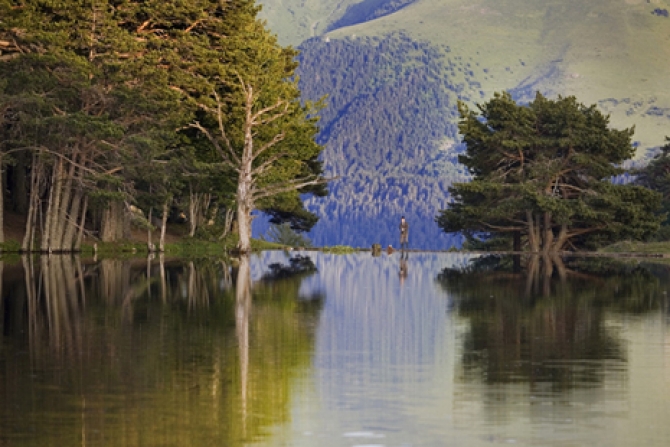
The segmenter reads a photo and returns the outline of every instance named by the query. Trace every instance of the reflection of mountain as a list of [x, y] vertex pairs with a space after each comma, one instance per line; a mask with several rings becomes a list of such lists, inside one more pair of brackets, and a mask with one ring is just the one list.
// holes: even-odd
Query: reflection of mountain
[[[306, 418], [316, 424], [315, 432], [336, 439], [342, 437], [342, 432], [331, 431], [338, 428], [363, 436], [368, 444], [378, 444], [377, 431], [396, 430], [423, 420], [419, 414], [434, 413], [435, 420], [422, 422], [436, 425], [442, 411], [449, 406], [450, 385], [445, 385], [449, 380], [449, 355], [454, 349], [453, 327], [449, 321], [448, 302], [431, 279], [444, 265], [457, 266], [468, 259], [462, 255], [409, 254], [407, 261], [407, 277], [401, 282], [399, 252], [390, 256], [385, 253], [376, 258], [367, 253], [346, 256], [317, 253], [313, 258], [320, 273], [306, 279], [302, 285], [303, 293], [321, 289], [326, 296], [317, 331], [314, 362], [316, 390], [321, 402], [318, 409], [310, 408], [308, 401], [303, 400], [295, 418], [298, 422]], [[383, 444], [392, 445], [410, 443], [412, 439], [400, 436], [392, 443], [388, 438]], [[431, 409], [422, 410], [412, 405], [423, 400]], [[422, 434], [421, 439], [433, 439], [430, 434]], [[318, 411], [318, 420], [313, 420], [313, 411]], [[426, 403], [428, 394], [434, 399]]]

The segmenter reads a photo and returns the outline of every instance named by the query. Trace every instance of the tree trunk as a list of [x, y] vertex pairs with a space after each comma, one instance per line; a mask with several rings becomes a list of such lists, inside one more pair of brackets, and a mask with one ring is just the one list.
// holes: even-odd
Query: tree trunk
[[57, 172], [59, 168], [61, 161], [59, 158], [52, 170], [51, 183], [45, 216], [44, 226], [42, 231], [41, 248], [42, 252], [51, 252], [51, 244], [50, 237], [52, 230], [52, 226], [54, 225], [52, 213], [53, 213], [56, 191], [57, 190], [58, 176]]
[[155, 245], [153, 244], [152, 227], [153, 229], [152, 218], [153, 208], [149, 208], [149, 211], [147, 216], [149, 225], [147, 227], [147, 248], [150, 253], [155, 251]]
[[549, 212], [545, 212], [543, 216], [544, 218], [544, 234], [542, 248], [542, 252], [550, 252], [553, 248], [553, 244], [554, 236], [553, 231], [552, 214]]
[[104, 211], [102, 217], [101, 239], [105, 242], [115, 242], [124, 238], [125, 234], [125, 213], [123, 207], [123, 203], [119, 201], [112, 201]]
[[39, 204], [39, 190], [40, 180], [42, 173], [42, 164], [38, 160], [36, 154], [33, 157], [33, 169], [31, 175], [31, 183], [30, 196], [25, 231], [21, 251], [24, 252], [32, 251], [33, 249], [36, 227], [37, 215]]
[[[237, 216], [239, 237], [238, 250], [242, 253], [249, 253], [251, 250], [251, 214], [253, 207], [252, 189], [253, 185], [251, 173], [252, 167], [252, 159], [250, 155], [243, 157], [242, 161], [243, 165], [239, 176], [236, 200], [238, 205], [237, 208]], [[248, 153], [251, 154], [251, 149], [248, 149]], [[245, 156], [247, 150], [245, 148]]]
[[566, 224], [562, 224], [558, 235], [554, 243], [554, 247], [552, 251], [556, 252], [561, 251], [567, 242], [568, 238], [568, 231], [567, 226]]
[[190, 191], [189, 198], [189, 223], [188, 221], [189, 229], [189, 236], [194, 237], [199, 221], [199, 217], [198, 217], [200, 213], [199, 209], [200, 205], [199, 194]]
[[163, 205], [162, 217], [161, 230], [159, 246], [159, 251], [164, 253], [165, 247], [165, 242], [166, 230], [168, 214], [169, 210], [168, 201], [166, 200]]
[[237, 218], [238, 222], [238, 230], [239, 236], [238, 249], [240, 253], [249, 253], [251, 250], [251, 208], [240, 201], [238, 204]]
[[83, 200], [83, 204], [82, 208], [80, 221], [77, 234], [77, 238], [74, 247], [74, 251], [79, 251], [81, 247], [85, 226], [87, 209], [88, 202], [88, 198], [86, 195]]
[[66, 215], [67, 220], [65, 229], [62, 240], [62, 246], [65, 251], [75, 251], [75, 234], [77, 234], [77, 230], [79, 223], [79, 216], [80, 210], [83, 200], [83, 191], [80, 185], [76, 190], [72, 199], [69, 211]]
[[528, 228], [528, 240], [531, 252], [536, 253], [540, 251], [539, 236], [539, 230], [535, 224], [535, 218], [531, 211], [526, 211], [526, 216]]
[[69, 219], [69, 209], [71, 205], [72, 188], [73, 178], [75, 174], [75, 166], [73, 162], [67, 172], [67, 178], [63, 178], [63, 173], [67, 171], [64, 169], [61, 170], [60, 191], [60, 199], [55, 210], [56, 222], [53, 233], [53, 243], [58, 251], [71, 251], [71, 246], [65, 246], [65, 233], [70, 224]]
[[4, 201], [5, 203], [4, 196], [4, 171], [2, 157], [0, 153], [0, 185], [3, 189], [0, 192], [0, 243], [5, 243], [4, 222]]
[[100, 237], [103, 242], [109, 242], [113, 241], [113, 236], [115, 232], [114, 228], [115, 222], [113, 218], [112, 203], [109, 203], [102, 213], [101, 220]]
[[567, 278], [567, 270], [563, 262], [562, 258], [555, 253], [550, 255], [550, 256], [557, 272], [559, 276], [561, 283], [564, 284]]
[[233, 218], [235, 214], [235, 211], [231, 208], [232, 209], [227, 209], [225, 215], [223, 232], [219, 238], [221, 240], [225, 238], [232, 230], [232, 226]]
[[521, 250], [521, 235], [520, 231], [515, 231], [513, 234], [513, 251], [518, 252], [522, 251]]

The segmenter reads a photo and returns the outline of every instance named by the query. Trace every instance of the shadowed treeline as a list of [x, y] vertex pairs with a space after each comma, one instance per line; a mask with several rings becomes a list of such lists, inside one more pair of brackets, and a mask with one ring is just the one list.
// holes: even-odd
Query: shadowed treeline
[[291, 378], [308, 366], [313, 348], [313, 330], [319, 311], [318, 296], [309, 302], [296, 299], [302, 275], [251, 282], [248, 257], [235, 261], [170, 261], [163, 259], [82, 261], [75, 256], [24, 258], [22, 264], [5, 269], [0, 308], [0, 394], [4, 403], [0, 409], [0, 445], [209, 445], [242, 445], [262, 438], [268, 428], [289, 418]]

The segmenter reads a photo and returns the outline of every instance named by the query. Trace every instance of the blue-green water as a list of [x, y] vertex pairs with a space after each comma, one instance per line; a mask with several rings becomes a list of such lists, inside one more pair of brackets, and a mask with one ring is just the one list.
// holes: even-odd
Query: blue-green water
[[[512, 261], [453, 254], [417, 253], [386, 255], [265, 252], [242, 261], [114, 260], [92, 262], [54, 256], [16, 266], [4, 265], [0, 313], [0, 446], [251, 446], [469, 446], [507, 444], [534, 446], [629, 445], [662, 446], [670, 444], [670, 358], [669, 267], [633, 261], [571, 260], [556, 264], [524, 259], [516, 270]], [[289, 256], [309, 256], [291, 270]]]

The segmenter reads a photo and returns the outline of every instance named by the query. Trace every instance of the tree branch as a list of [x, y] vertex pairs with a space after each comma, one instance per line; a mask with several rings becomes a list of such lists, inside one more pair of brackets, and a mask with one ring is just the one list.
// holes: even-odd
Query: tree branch
[[196, 20], [195, 22], [184, 30], [184, 33], [190, 33], [190, 31], [191, 31], [203, 21], [201, 20]]
[[259, 156], [268, 149], [272, 147], [279, 142], [283, 140], [285, 136], [285, 135], [284, 131], [279, 134], [275, 135], [275, 137], [269, 142], [265, 144], [253, 154], [253, 159], [257, 158]]
[[495, 230], [501, 232], [506, 232], [521, 231], [526, 229], [526, 227], [525, 226], [521, 227], [507, 227], [496, 225], [490, 224], [485, 222], [481, 222], [482, 225], [490, 229]]
[[277, 154], [276, 154], [257, 167], [252, 170], [251, 174], [254, 176], [262, 174], [269, 166], [279, 159], [289, 155], [289, 152], [282, 152]]
[[285, 182], [279, 183], [256, 189], [253, 193], [254, 200], [258, 200], [267, 197], [285, 192], [288, 192], [298, 190], [307, 186], [313, 185], [324, 184], [330, 181], [338, 179], [340, 177], [326, 178], [314, 178], [314, 176], [308, 176]]
[[213, 145], [223, 160], [225, 164], [239, 172], [240, 160], [231, 148], [229, 146], [228, 151], [232, 157], [227, 154], [223, 149], [216, 139], [212, 136], [208, 129], [204, 127], [197, 121], [193, 122], [186, 127], [194, 128], [202, 132]]
[[[252, 116], [252, 125], [265, 125], [270, 123], [288, 114], [289, 103], [283, 100], [279, 100], [275, 105], [267, 107], [259, 111]], [[255, 121], [263, 115], [272, 111], [280, 107], [283, 103], [285, 109], [275, 114], [269, 118], [258, 121]]]
[[607, 227], [607, 225], [601, 225], [599, 226], [573, 231], [567, 233], [566, 238], [568, 240], [577, 236], [601, 230]]
[[224, 128], [223, 119], [222, 103], [218, 94], [216, 90], [212, 90], [216, 100], [217, 106], [216, 115], [217, 113], [217, 120], [221, 136], [224, 141], [229, 152], [232, 156], [235, 161], [239, 164], [240, 160], [234, 150], [228, 138]]

